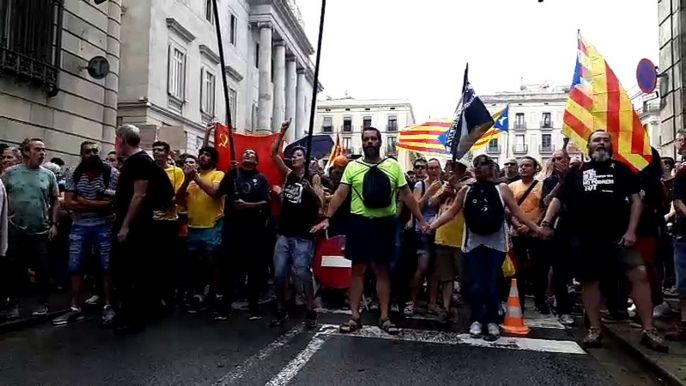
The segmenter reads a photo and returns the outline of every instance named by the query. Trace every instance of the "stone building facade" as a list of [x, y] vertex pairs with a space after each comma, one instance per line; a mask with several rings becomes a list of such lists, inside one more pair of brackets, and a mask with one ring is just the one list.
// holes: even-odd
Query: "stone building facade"
[[[22, 0], [4, 0], [0, 12], [3, 27], [0, 34], [0, 143], [17, 144], [26, 138], [42, 138], [46, 144], [49, 157], [59, 156], [69, 163], [78, 161], [79, 146], [82, 141], [89, 140], [102, 144], [103, 151], [113, 150], [119, 84], [120, 24], [122, 12], [121, 0], [111, 0], [98, 4], [81, 0], [59, 0], [29, 3]], [[106, 58], [110, 66], [110, 73], [104, 79], [94, 79], [86, 69], [89, 60], [98, 56]]]
[[660, 85], [659, 89], [660, 103], [660, 141], [658, 149], [664, 155], [674, 155], [674, 147], [673, 142], [677, 131], [684, 129], [684, 111], [686, 96], [686, 77], [686, 63], [683, 59], [686, 29], [686, 5], [683, 1], [675, 0], [658, 0], [659, 46], [659, 75]]

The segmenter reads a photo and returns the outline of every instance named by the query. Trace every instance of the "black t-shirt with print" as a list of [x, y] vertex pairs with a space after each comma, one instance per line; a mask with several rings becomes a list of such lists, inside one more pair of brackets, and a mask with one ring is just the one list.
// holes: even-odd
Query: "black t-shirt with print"
[[566, 175], [557, 196], [566, 207], [567, 225], [570, 233], [596, 239], [618, 241], [627, 229], [630, 216], [630, 210], [629, 197], [634, 194], [638, 194], [640, 189], [638, 177], [628, 166], [614, 160], [602, 163], [593, 161], [584, 163], [572, 168]]
[[227, 195], [224, 210], [224, 220], [226, 224], [243, 228], [251, 229], [255, 227], [264, 227], [269, 216], [270, 212], [269, 205], [261, 208], [236, 210], [233, 203], [237, 198], [247, 203], [254, 203], [264, 201], [269, 202], [271, 188], [265, 176], [256, 170], [251, 170], [237, 169], [237, 170], [226, 173], [220, 184], [220, 191]]
[[[154, 162], [152, 158], [143, 150], [127, 158], [121, 168], [117, 185], [115, 197], [115, 209], [116, 219], [114, 225], [115, 231], [118, 232], [125, 217], [134, 194], [134, 182], [141, 180], [148, 181], [148, 193], [150, 190], [150, 181], [154, 179], [155, 173], [154, 168], [159, 168]], [[146, 199], [137, 216], [131, 224], [131, 231], [135, 228], [144, 231], [148, 225], [152, 222], [153, 215], [153, 211], [149, 196], [146, 192]]]
[[290, 172], [287, 177], [283, 190], [283, 197], [281, 211], [278, 226], [278, 234], [288, 237], [297, 237], [307, 239], [312, 239], [313, 237], [310, 231], [311, 227], [315, 225], [319, 211], [317, 201], [310, 192], [306, 191], [302, 184], [302, 179]]

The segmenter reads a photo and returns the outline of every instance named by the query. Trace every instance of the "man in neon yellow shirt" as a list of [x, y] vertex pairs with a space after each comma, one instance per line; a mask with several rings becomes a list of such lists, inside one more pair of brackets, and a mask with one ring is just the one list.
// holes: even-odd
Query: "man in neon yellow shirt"
[[326, 213], [326, 219], [311, 230], [315, 232], [327, 228], [330, 220], [347, 197], [351, 193], [351, 215], [349, 220], [345, 251], [346, 257], [352, 261], [352, 276], [349, 294], [352, 317], [350, 321], [340, 326], [341, 333], [351, 332], [361, 327], [359, 309], [363, 286], [364, 273], [368, 264], [372, 264], [377, 280], [377, 293], [380, 305], [380, 314], [379, 327], [391, 334], [396, 334], [400, 331], [388, 319], [390, 291], [388, 267], [395, 255], [396, 245], [396, 234], [397, 196], [406, 203], [421, 226], [427, 225], [409, 188], [401, 166], [393, 159], [380, 157], [380, 150], [382, 142], [381, 134], [375, 127], [364, 128], [362, 135], [364, 158], [352, 162], [347, 165], [339, 187], [332, 198]]
[[188, 227], [187, 248], [194, 266], [190, 269], [198, 275], [191, 278], [195, 293], [187, 312], [196, 314], [204, 301], [203, 293], [204, 285], [200, 267], [207, 262], [211, 267], [214, 279], [211, 284], [217, 298], [221, 296], [215, 292], [220, 289], [220, 269], [217, 259], [222, 237], [222, 221], [224, 206], [224, 198], [218, 194], [221, 181], [224, 176], [223, 172], [216, 170], [219, 158], [217, 150], [212, 147], [205, 147], [199, 150], [198, 163], [198, 169], [188, 167], [184, 169], [185, 179], [177, 194], [177, 204], [186, 206], [188, 217]]

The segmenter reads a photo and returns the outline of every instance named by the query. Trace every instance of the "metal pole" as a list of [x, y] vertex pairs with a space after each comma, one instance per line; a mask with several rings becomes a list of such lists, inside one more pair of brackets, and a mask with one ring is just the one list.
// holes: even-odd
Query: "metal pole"
[[312, 101], [311, 106], [311, 111], [309, 125], [309, 129], [306, 149], [307, 149], [305, 168], [305, 176], [307, 177], [309, 170], [310, 158], [314, 125], [314, 120], [316, 112], [316, 103], [318, 91], [318, 84], [322, 45], [323, 31], [325, 16], [326, 0], [322, 0], [317, 49], [314, 76]]
[[223, 90], [226, 107], [226, 121], [228, 129], [228, 134], [230, 146], [230, 156], [232, 161], [236, 160], [235, 147], [234, 148], [233, 133], [231, 111], [228, 85], [226, 77], [226, 65], [224, 53], [223, 42], [221, 34], [221, 30], [218, 6], [218, 0], [213, 0], [213, 8], [215, 27], [218, 45], [220, 59], [222, 83], [223, 83]]

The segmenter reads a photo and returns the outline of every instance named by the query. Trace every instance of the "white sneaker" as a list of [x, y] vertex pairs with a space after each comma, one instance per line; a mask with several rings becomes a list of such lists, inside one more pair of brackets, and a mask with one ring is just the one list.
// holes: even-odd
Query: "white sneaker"
[[565, 326], [573, 326], [575, 323], [574, 319], [568, 314], [561, 314], [558, 319], [561, 324]]
[[629, 318], [634, 318], [636, 315], [636, 305], [632, 303], [630, 307], [627, 308], [627, 310]]
[[479, 337], [482, 333], [482, 325], [480, 322], [476, 321], [471, 324], [469, 332], [472, 337]]
[[498, 325], [494, 323], [488, 323], [487, 326], [488, 334], [493, 337], [499, 337], [500, 335], [500, 331]]
[[101, 302], [101, 298], [97, 295], [93, 295], [85, 301], [86, 304], [91, 305], [96, 305], [100, 303]]
[[653, 318], [658, 318], [670, 315], [672, 310], [668, 303], [663, 301], [664, 302], [654, 307], [653, 314]]

